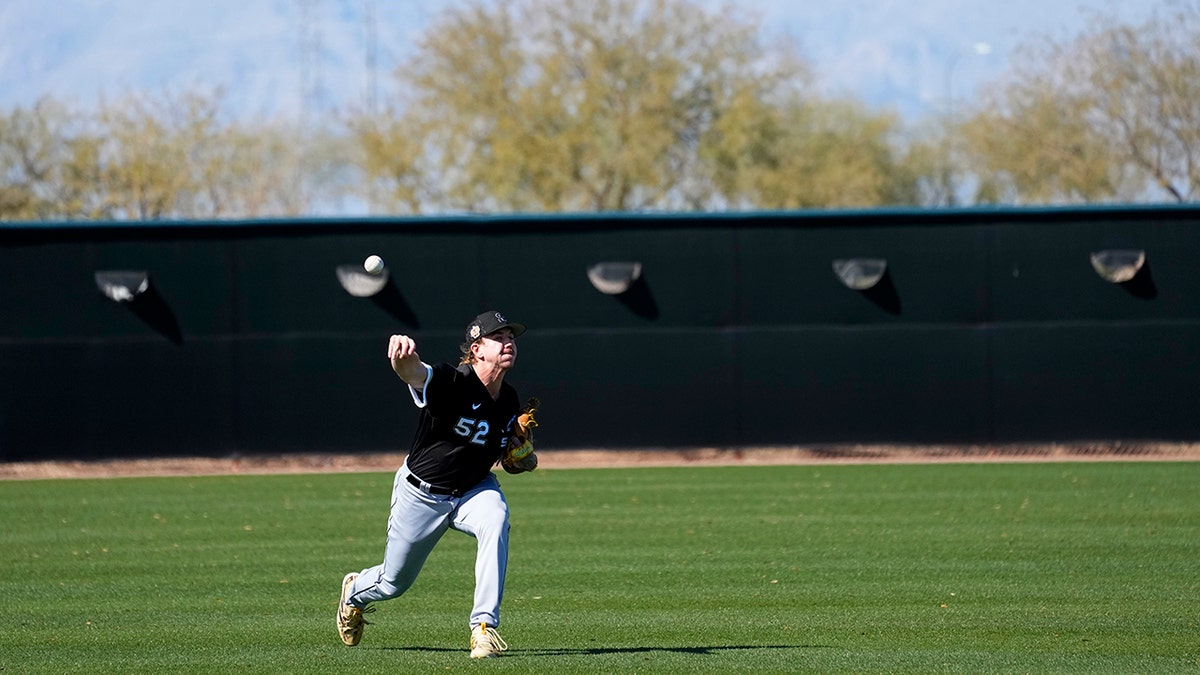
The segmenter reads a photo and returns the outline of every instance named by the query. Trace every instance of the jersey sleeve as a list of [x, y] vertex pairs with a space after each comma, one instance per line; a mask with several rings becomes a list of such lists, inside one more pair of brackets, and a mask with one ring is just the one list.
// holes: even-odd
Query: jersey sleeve
[[410, 385], [409, 390], [415, 405], [419, 408], [425, 408], [428, 401], [427, 394], [433, 373], [432, 367], [427, 364], [423, 364], [426, 370], [426, 375], [424, 383], [420, 389], [415, 388]]
[[437, 364], [429, 368], [429, 374], [422, 392], [421, 401], [417, 406], [426, 409], [435, 416], [441, 416], [452, 413], [455, 409], [456, 404], [455, 383], [459, 373], [454, 367], [448, 364]]

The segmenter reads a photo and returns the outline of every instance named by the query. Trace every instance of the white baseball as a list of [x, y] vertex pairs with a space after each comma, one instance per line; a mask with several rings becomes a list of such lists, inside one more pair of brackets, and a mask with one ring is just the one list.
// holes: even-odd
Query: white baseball
[[381, 257], [377, 255], [371, 255], [366, 258], [363, 264], [364, 269], [369, 273], [375, 275], [380, 273], [383, 271], [385, 264]]

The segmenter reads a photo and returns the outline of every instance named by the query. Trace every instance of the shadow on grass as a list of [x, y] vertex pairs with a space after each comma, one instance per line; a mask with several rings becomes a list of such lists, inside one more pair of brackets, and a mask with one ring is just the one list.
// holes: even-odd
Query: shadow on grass
[[[606, 647], [584, 648], [522, 649], [509, 649], [504, 655], [508, 657], [519, 656], [559, 656], [584, 655], [635, 654], [659, 652], [699, 655], [710, 655], [723, 652], [738, 651], [796, 649], [828, 649], [831, 645], [749, 645], [678, 647]], [[375, 649], [394, 651], [439, 653], [444, 652], [462, 652], [466, 649], [454, 648], [411, 646], [401, 647], [376, 647]]]
[[730, 646], [664, 647], [609, 647], [583, 648], [509, 650], [508, 654], [542, 656], [628, 654], [636, 654], [658, 652], [699, 655], [710, 655], [723, 652], [738, 651], [829, 648], [829, 646], [817, 645], [731, 645]]

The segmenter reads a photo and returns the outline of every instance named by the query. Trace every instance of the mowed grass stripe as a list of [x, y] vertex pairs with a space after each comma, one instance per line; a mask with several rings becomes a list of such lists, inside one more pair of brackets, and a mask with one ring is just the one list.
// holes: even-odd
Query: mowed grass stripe
[[392, 475], [352, 474], [0, 482], [4, 546], [0, 548], [0, 670], [7, 672], [427, 672], [476, 668], [509, 672], [603, 672], [617, 669], [665, 672], [1196, 672], [1200, 661], [1200, 463], [1095, 463], [726, 467], [565, 470], [502, 478], [512, 511], [512, 552], [501, 631], [512, 647], [502, 658], [475, 665], [465, 655], [473, 581], [473, 539], [448, 532], [410, 594], [380, 605], [362, 645], [351, 650], [338, 643], [331, 620], [341, 574], [376, 563], [382, 554]]

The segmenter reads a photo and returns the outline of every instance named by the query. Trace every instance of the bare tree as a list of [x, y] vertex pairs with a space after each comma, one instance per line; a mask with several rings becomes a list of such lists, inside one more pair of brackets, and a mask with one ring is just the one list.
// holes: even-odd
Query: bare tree
[[1200, 183], [1200, 55], [1200, 17], [1194, 4], [1176, 4], [1172, 13], [1136, 27], [1101, 18], [1083, 35], [1068, 43], [1043, 42], [1026, 50], [1011, 83], [994, 95], [960, 128], [974, 170], [981, 177], [979, 201], [1023, 203], [1065, 203], [1196, 200]]

